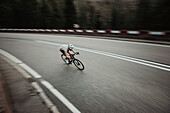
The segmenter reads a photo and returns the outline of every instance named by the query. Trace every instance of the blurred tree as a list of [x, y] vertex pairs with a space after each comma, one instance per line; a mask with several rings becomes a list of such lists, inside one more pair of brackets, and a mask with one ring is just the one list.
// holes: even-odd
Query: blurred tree
[[101, 17], [100, 12], [98, 10], [95, 15], [95, 29], [101, 29], [101, 19], [100, 21]]
[[37, 8], [37, 1], [35, 0], [24, 1], [22, 0], [14, 0], [13, 3], [13, 14], [14, 14], [13, 18], [15, 27], [20, 28], [33, 28], [38, 27], [37, 20], [38, 22], [37, 13], [38, 15]]
[[111, 19], [111, 29], [118, 29], [117, 23], [118, 19], [117, 21], [118, 15], [118, 10], [116, 8], [112, 8]]
[[61, 25], [62, 27], [63, 20], [61, 18], [60, 13], [59, 15], [58, 5], [56, 1], [57, 0], [51, 0], [50, 5], [51, 3], [52, 9], [51, 15], [52, 13], [51, 17], [51, 21], [50, 19], [51, 23], [51, 27], [54, 28], [60, 28]]
[[44, 0], [42, 0], [41, 13], [41, 21], [40, 19], [41, 23], [41, 28], [51, 28], [52, 26], [51, 20], [52, 14], [52, 10], [50, 6], [49, 2], [47, 2]]
[[88, 9], [88, 15], [89, 13], [88, 18], [88, 28], [93, 29], [94, 29], [94, 27], [95, 21], [94, 23], [95, 15], [95, 10], [94, 6], [89, 6]]
[[170, 21], [169, 23], [170, 19], [170, 0], [159, 0], [156, 5], [154, 15], [154, 22], [153, 29], [156, 30], [170, 30]]
[[73, 24], [77, 23], [77, 19], [76, 10], [74, 5], [73, 0], [65, 0], [65, 6], [64, 10], [65, 18], [65, 28], [69, 29], [73, 28]]
[[135, 10], [129, 8], [125, 10], [123, 14], [124, 16], [124, 24], [122, 28], [127, 29], [137, 29], [135, 28], [136, 26], [136, 21], [135, 23], [136, 16], [135, 18], [136, 13]]
[[78, 19], [78, 23], [80, 26], [80, 28], [84, 29], [88, 28], [87, 25], [87, 14], [86, 9], [87, 11], [86, 7], [80, 7], [79, 12]]
[[8, 28], [14, 26], [12, 25], [13, 23], [13, 19], [12, 21], [13, 16], [13, 12], [12, 5], [13, 0], [7, 0], [9, 1], [5, 0], [0, 0], [0, 27]]
[[120, 11], [118, 14], [117, 21], [118, 19], [117, 24], [117, 29], [126, 29], [124, 28], [125, 20], [125, 16], [123, 11]]
[[151, 21], [151, 7], [152, 9], [150, 0], [139, 0], [137, 5], [136, 20], [137, 18], [136, 23], [137, 21], [136, 25], [137, 23], [137, 29], [150, 29]]
[[[82, 29], [110, 29], [108, 28], [114, 29], [139, 29], [139, 30], [143, 29], [150, 30], [150, 29], [155, 30], [169, 30], [170, 28], [169, 19], [170, 21], [170, 0], [112, 0], [100, 0], [96, 1], [74, 0], [0, 0], [0, 27], [7, 28], [66, 28], [68, 29], [73, 28], [73, 24], [78, 23]], [[135, 1], [138, 1], [137, 6]], [[74, 5], [75, 2], [76, 8]]]

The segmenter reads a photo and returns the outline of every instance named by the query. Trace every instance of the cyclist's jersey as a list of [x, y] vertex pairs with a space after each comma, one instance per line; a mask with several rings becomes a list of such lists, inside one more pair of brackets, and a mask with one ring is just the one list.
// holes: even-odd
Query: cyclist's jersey
[[68, 51], [68, 45], [64, 44], [60, 46], [60, 50], [63, 50], [66, 54]]

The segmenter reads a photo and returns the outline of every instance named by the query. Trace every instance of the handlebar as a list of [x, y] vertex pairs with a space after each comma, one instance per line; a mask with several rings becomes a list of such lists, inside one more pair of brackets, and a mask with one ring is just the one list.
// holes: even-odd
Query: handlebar
[[79, 52], [78, 52], [71, 54], [70, 57], [73, 58], [74, 58], [75, 55], [80, 55]]
[[74, 53], [70, 55], [80, 55], [80, 53], [78, 52]]

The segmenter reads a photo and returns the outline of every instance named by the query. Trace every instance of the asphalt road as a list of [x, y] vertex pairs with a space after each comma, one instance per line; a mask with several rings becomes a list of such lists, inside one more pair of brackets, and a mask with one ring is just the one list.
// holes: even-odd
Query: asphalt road
[[[7, 51], [23, 61], [37, 72], [42, 75], [43, 78], [48, 81], [59, 91], [82, 113], [168, 113], [170, 110], [170, 58], [169, 60], [170, 52], [170, 46], [154, 44], [134, 42], [113, 40], [91, 38], [86, 36], [82, 37], [70, 35], [58, 35], [30, 34], [8, 33], [0, 33], [0, 49]], [[80, 56], [76, 57], [83, 62], [86, 70], [80, 71], [73, 65], [66, 66], [60, 58], [59, 45], [63, 43], [71, 43], [75, 46], [75, 50], [80, 52]], [[66, 107], [46, 89], [44, 89], [62, 113], [67, 113], [72, 112]]]

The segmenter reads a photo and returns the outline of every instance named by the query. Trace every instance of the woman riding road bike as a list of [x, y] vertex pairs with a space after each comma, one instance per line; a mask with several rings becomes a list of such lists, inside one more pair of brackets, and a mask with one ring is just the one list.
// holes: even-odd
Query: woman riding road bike
[[68, 45], [64, 44], [60, 46], [60, 52], [64, 54], [66, 57], [65, 63], [66, 62], [68, 64], [72, 63], [70, 62], [71, 60], [70, 61], [71, 52], [73, 52], [75, 54], [79, 54], [79, 52], [76, 52], [72, 49], [74, 49], [74, 46], [71, 44]]
[[74, 49], [74, 46], [71, 44], [67, 45], [63, 44], [62, 46], [61, 44], [60, 51], [62, 53], [61, 56], [62, 59], [67, 65], [72, 64], [72, 61], [76, 67], [80, 70], [84, 70], [84, 66], [82, 62], [74, 57], [76, 56], [74, 55], [78, 55], [79, 53], [80, 52], [76, 52], [72, 49]]

